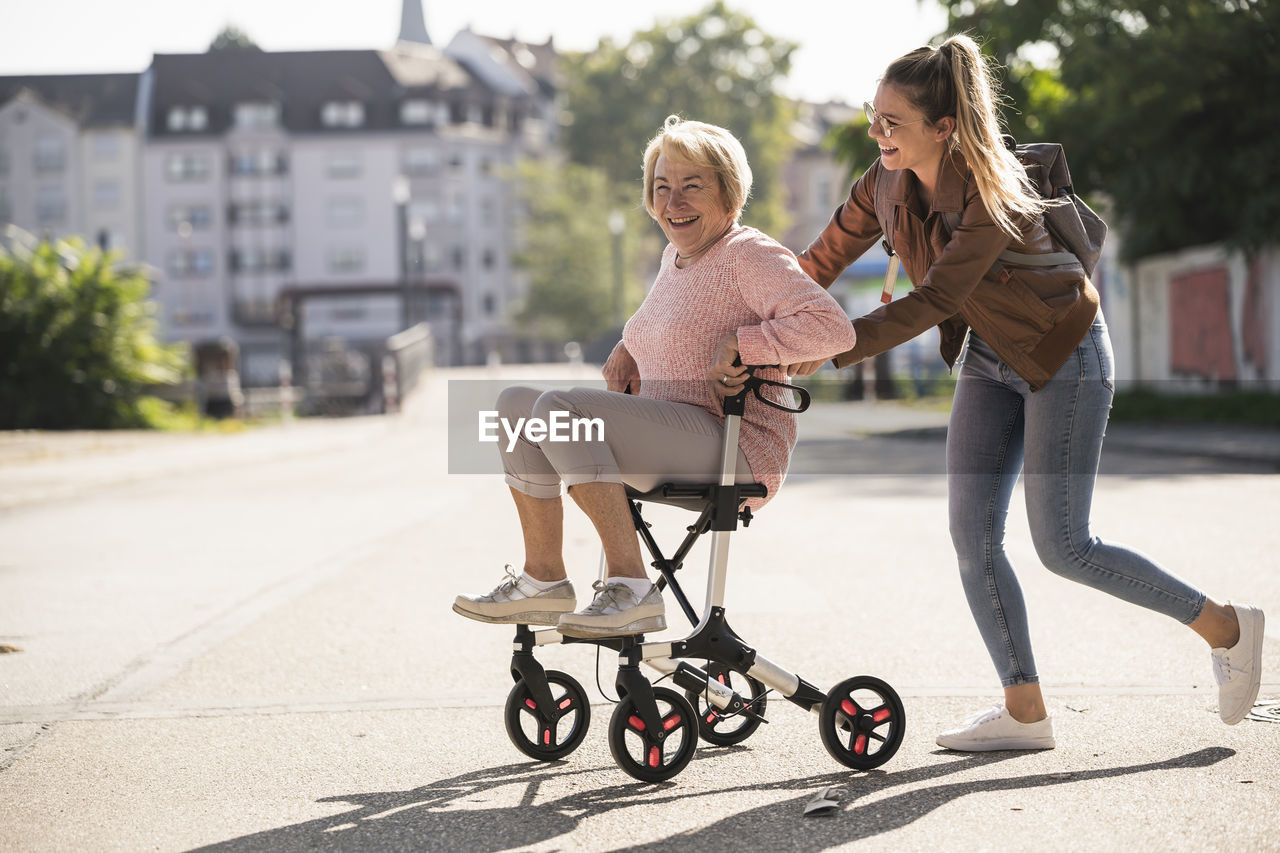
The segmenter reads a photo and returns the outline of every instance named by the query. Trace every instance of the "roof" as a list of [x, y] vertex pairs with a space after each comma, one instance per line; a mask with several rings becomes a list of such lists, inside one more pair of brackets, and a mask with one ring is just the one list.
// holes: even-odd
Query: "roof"
[[83, 127], [101, 127], [128, 126], [133, 124], [140, 75], [136, 73], [111, 73], [107, 74], [45, 75], [10, 76], [0, 77], [0, 105], [7, 103], [24, 90], [34, 93], [42, 102], [72, 118]]
[[402, 45], [390, 51], [354, 50], [289, 52], [217, 51], [200, 54], [156, 55], [153, 59], [154, 90], [147, 122], [150, 136], [169, 136], [166, 118], [171, 107], [203, 105], [208, 111], [207, 135], [219, 135], [231, 128], [233, 105], [246, 102], [270, 102], [280, 104], [282, 128], [293, 133], [325, 130], [320, 119], [324, 104], [336, 101], [360, 101], [365, 109], [362, 131], [399, 129], [398, 106], [408, 96], [432, 94], [483, 98], [489, 91], [463, 68], [428, 45]]

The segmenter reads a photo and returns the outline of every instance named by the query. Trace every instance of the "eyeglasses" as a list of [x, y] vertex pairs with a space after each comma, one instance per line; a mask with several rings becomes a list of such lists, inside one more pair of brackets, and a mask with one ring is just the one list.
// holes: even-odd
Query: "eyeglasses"
[[925, 117], [914, 121], [897, 124], [892, 123], [888, 118], [881, 116], [870, 102], [864, 102], [863, 107], [865, 115], [869, 124], [874, 125], [878, 122], [883, 135], [887, 138], [891, 137], [893, 131], [899, 128], [926, 121]]

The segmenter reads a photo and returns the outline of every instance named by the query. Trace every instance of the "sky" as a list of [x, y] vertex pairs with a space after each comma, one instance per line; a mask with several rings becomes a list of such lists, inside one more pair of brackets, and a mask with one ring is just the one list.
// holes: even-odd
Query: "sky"
[[[0, 0], [0, 75], [143, 71], [153, 54], [203, 52], [226, 24], [236, 25], [265, 50], [379, 49], [391, 46], [399, 31], [401, 0]], [[797, 43], [792, 73], [781, 89], [790, 96], [815, 101], [839, 100], [856, 104], [874, 95], [875, 80], [892, 59], [926, 42], [945, 28], [945, 13], [931, 0], [726, 0], [729, 9], [750, 15], [765, 32]], [[590, 50], [603, 35], [625, 43], [635, 32], [701, 11], [711, 0], [652, 0], [616, 3], [609, 0], [423, 0], [427, 28], [435, 44], [445, 47], [458, 30], [469, 27], [478, 33], [541, 43], [552, 35], [558, 47], [568, 50]]]

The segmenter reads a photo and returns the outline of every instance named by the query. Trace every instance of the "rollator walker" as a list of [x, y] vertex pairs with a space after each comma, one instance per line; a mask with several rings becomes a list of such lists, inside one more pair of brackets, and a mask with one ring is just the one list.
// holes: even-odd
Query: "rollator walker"
[[[565, 672], [544, 669], [532, 654], [537, 647], [555, 644], [586, 643], [615, 650], [620, 654], [616, 686], [619, 698], [608, 724], [608, 744], [618, 766], [634, 778], [649, 782], [669, 781], [691, 761], [699, 738], [718, 746], [744, 742], [764, 721], [768, 694], [773, 691], [804, 710], [817, 714], [821, 740], [832, 757], [850, 768], [865, 770], [881, 766], [897, 752], [905, 731], [905, 712], [899, 696], [884, 680], [866, 675], [850, 677], [826, 692], [762, 656], [734, 632], [727, 621], [724, 603], [730, 537], [740, 521], [746, 528], [753, 517], [744, 501], [768, 494], [763, 483], [734, 483], [740, 422], [749, 394], [760, 403], [794, 413], [805, 412], [810, 402], [807, 390], [757, 376], [752, 370], [741, 394], [724, 399], [725, 424], [719, 482], [708, 484], [667, 483], [642, 493], [626, 488], [633, 521], [660, 575], [657, 586], [670, 591], [694, 627], [689, 635], [678, 641], [645, 642], [643, 635], [582, 639], [562, 635], [555, 628], [537, 629], [517, 624], [511, 666], [514, 685], [505, 704], [506, 731], [516, 747], [534, 759], [551, 762], [572, 753], [584, 739], [592, 716], [588, 697], [579, 683]], [[641, 513], [646, 501], [693, 510], [698, 517], [670, 559], [663, 555]], [[675, 576], [697, 540], [708, 531], [712, 535], [705, 605], [699, 616]], [[789, 408], [761, 394], [766, 386], [777, 386], [801, 395], [798, 408]], [[650, 682], [640, 670], [641, 662], [669, 679], [684, 692]]]

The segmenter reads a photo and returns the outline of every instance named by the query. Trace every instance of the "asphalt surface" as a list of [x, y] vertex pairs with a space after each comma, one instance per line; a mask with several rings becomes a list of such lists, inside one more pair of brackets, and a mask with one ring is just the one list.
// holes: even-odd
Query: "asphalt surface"
[[[16, 650], [0, 656], [0, 850], [471, 850], [986, 849], [1034, 845], [1051, 849], [1280, 850], [1280, 670], [1266, 669], [1256, 720], [1221, 725], [1205, 647], [1186, 629], [1040, 570], [1015, 499], [1007, 546], [1019, 566], [1059, 747], [1049, 752], [961, 755], [934, 746], [935, 733], [996, 700], [999, 691], [962, 597], [946, 530], [941, 415], [886, 403], [822, 404], [804, 417], [792, 475], [781, 494], [733, 541], [727, 605], [733, 626], [765, 655], [824, 688], [853, 674], [881, 676], [902, 695], [908, 724], [901, 750], [880, 769], [856, 773], [835, 762], [821, 746], [816, 718], [774, 696], [764, 726], [738, 747], [699, 746], [687, 770], [666, 784], [641, 784], [617, 769], [606, 742], [613, 682], [615, 655], [584, 646], [542, 648], [538, 659], [577, 678], [592, 698], [592, 723], [580, 748], [561, 761], [539, 765], [515, 750], [503, 730], [511, 631], [458, 618], [448, 608], [456, 592], [488, 589], [520, 555], [519, 533], [500, 479], [448, 474], [445, 390], [448, 378], [520, 379], [543, 371], [437, 372], [401, 416], [296, 422], [229, 435], [0, 434], [0, 644]], [[1263, 660], [1278, 661], [1280, 436], [1258, 431], [1119, 424], [1111, 428], [1095, 502], [1096, 531], [1148, 551], [1216, 596], [1258, 604], [1272, 614]], [[566, 556], [581, 599], [595, 575], [599, 549], [587, 524], [571, 507], [566, 513]], [[664, 546], [689, 522], [684, 512], [660, 507], [647, 511]], [[804, 817], [803, 806], [828, 785], [841, 788], [839, 806], [824, 817]], [[685, 587], [700, 601], [707, 552], [701, 546], [689, 557]], [[688, 630], [669, 603], [670, 638]]]

